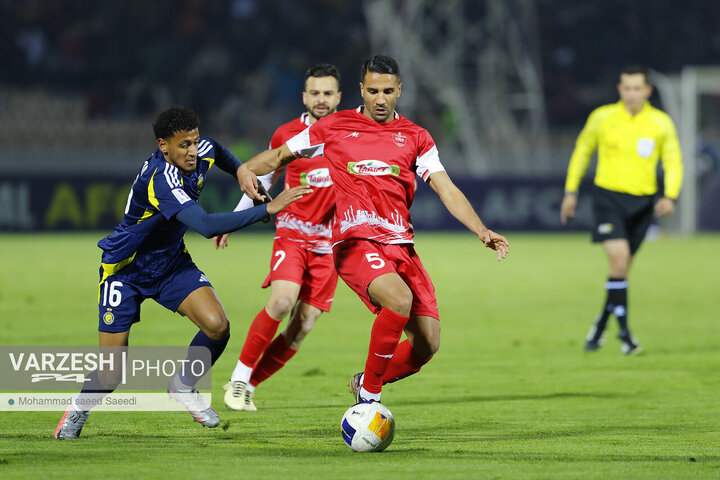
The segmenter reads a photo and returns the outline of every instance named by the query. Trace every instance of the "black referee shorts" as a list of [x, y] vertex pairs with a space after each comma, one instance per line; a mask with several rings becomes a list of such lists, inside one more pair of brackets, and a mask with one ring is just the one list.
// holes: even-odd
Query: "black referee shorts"
[[654, 195], [638, 196], [604, 189], [593, 185], [593, 207], [594, 223], [592, 241], [597, 243], [612, 239], [627, 239], [630, 245], [630, 250], [632, 254], [636, 253], [640, 246], [652, 221], [654, 208]]

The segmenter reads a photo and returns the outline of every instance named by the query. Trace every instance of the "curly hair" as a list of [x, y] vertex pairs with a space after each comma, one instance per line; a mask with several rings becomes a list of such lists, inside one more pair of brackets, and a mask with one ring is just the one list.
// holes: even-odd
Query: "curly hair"
[[154, 133], [156, 138], [170, 139], [176, 132], [185, 131], [190, 131], [199, 127], [200, 122], [199, 118], [195, 112], [188, 108], [180, 106], [173, 106], [159, 115], [153, 126]]

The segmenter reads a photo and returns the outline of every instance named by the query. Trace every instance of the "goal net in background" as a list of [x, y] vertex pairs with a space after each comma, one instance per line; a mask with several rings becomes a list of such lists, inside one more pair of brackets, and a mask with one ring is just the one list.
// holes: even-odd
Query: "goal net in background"
[[668, 229], [685, 234], [691, 234], [699, 231], [720, 230], [720, 181], [720, 66], [687, 66], [677, 75], [664, 75], [653, 71], [653, 82], [657, 88], [665, 110], [676, 122], [683, 155], [684, 173], [683, 186], [675, 218], [662, 222]]

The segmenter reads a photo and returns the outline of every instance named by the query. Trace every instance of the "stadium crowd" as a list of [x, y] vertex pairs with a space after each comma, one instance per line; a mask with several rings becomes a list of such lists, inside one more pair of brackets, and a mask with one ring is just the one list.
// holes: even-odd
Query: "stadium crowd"
[[[296, 114], [296, 96], [305, 66], [320, 61], [334, 62], [342, 72], [354, 72], [371, 47], [361, 3], [350, 0], [277, 0], [270, 2], [255, 0], [159, 0], [151, 6], [140, 0], [117, 2], [89, 2], [81, 0], [0, 0], [0, 55], [4, 65], [0, 72], [0, 86], [38, 86], [62, 93], [83, 95], [87, 117], [128, 118], [152, 116], [170, 102], [191, 105], [212, 126], [235, 122], [235, 130], [253, 119], [242, 112], [256, 111], [273, 103], [275, 122]], [[678, 71], [683, 65], [716, 63], [720, 53], [720, 3], [703, 0], [645, 2], [617, 0], [569, 3], [556, 0], [537, 0], [536, 6], [549, 125], [579, 125], [598, 102], [613, 98], [612, 83], [618, 70], [629, 63], [645, 63], [662, 72]], [[342, 90], [355, 91], [354, 77], [347, 75]], [[483, 8], [471, 8], [467, 13], [481, 16]], [[322, 35], [322, 41], [310, 41], [314, 35]], [[168, 74], [186, 70], [186, 75]]]

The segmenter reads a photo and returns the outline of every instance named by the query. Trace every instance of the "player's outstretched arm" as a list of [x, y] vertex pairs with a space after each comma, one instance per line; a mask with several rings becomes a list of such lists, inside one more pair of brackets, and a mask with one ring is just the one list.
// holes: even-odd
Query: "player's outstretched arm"
[[[264, 203], [269, 203], [273, 198], [267, 193], [281, 176], [283, 171], [279, 169], [269, 174], [258, 177], [259, 182], [258, 187], [258, 192], [260, 195], [265, 197], [263, 201], [250, 199], [247, 195], [243, 195], [234, 210], [235, 211], [242, 211]], [[228, 239], [232, 232], [228, 232], [220, 236], [213, 237], [213, 243], [216, 249], [224, 249], [228, 244]], [[269, 215], [263, 218], [262, 222], [268, 222], [270, 219]]]
[[250, 209], [237, 212], [229, 212], [210, 214], [197, 204], [192, 205], [178, 213], [176, 217], [179, 221], [208, 238], [237, 230], [263, 219], [266, 215], [278, 213], [290, 204], [304, 195], [313, 192], [309, 187], [299, 186], [284, 191], [269, 203], [257, 206]]
[[286, 185], [285, 189], [267, 204], [267, 213], [273, 215], [278, 213], [287, 207], [288, 205], [301, 198], [306, 194], [312, 193], [312, 189], [305, 186], [299, 186], [291, 188], [287, 185]]
[[505, 237], [485, 227], [465, 196], [451, 180], [445, 171], [440, 171], [430, 175], [428, 183], [437, 194], [450, 213], [470, 230], [478, 236], [485, 246], [496, 251], [499, 261], [506, 257], [509, 252], [509, 243]]
[[252, 199], [257, 200], [264, 200], [263, 196], [258, 191], [258, 186], [257, 175], [263, 175], [269, 173], [290, 162], [296, 158], [285, 143], [278, 148], [270, 150], [266, 150], [253, 157], [238, 168], [237, 173], [237, 177], [240, 187], [245, 194]]

